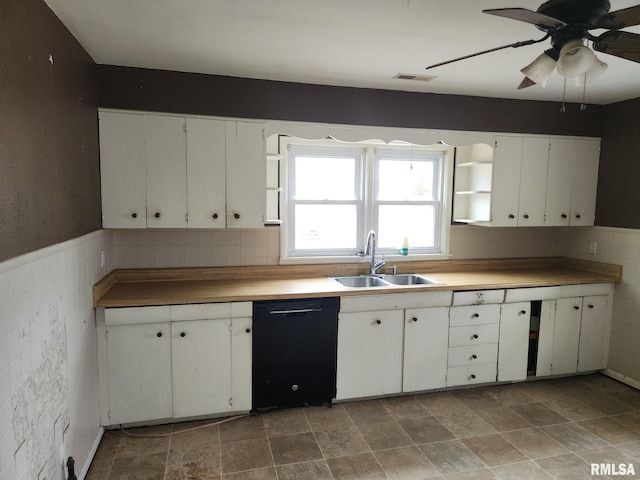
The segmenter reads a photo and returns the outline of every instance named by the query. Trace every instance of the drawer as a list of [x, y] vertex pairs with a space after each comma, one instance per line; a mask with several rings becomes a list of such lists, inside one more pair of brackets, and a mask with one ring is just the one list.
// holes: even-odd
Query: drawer
[[500, 315], [500, 304], [490, 304], [488, 305], [481, 305], [465, 306], [451, 307], [450, 312], [450, 326], [457, 326], [487, 324], [499, 323]]
[[149, 306], [145, 307], [134, 307], [112, 308], [107, 308], [104, 310], [105, 326], [123, 325], [144, 324], [152, 323], [169, 322], [171, 319], [171, 311], [169, 306]]
[[474, 365], [488, 363], [496, 363], [497, 361], [498, 343], [490, 343], [488, 344], [481, 344], [469, 346], [450, 347], [448, 350], [448, 366], [451, 367], [455, 366]]
[[467, 326], [455, 327], [450, 327], [449, 332], [449, 347], [462, 346], [469, 346], [479, 344], [498, 343], [499, 325], [497, 324], [488, 324], [486, 325]]
[[480, 291], [458, 291], [454, 292], [452, 305], [456, 306], [463, 305], [470, 305], [493, 304], [502, 303], [504, 300], [505, 290], [482, 290]]
[[447, 386], [469, 385], [481, 383], [496, 382], [497, 368], [496, 363], [487, 363], [469, 366], [450, 367], [447, 371]]

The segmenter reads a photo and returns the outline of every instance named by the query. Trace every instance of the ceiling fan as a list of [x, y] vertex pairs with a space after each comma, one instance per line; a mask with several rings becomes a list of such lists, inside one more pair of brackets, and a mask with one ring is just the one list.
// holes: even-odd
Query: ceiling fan
[[[640, 35], [624, 31], [620, 29], [640, 24], [640, 5], [610, 12], [610, 0], [548, 0], [535, 11], [524, 8], [507, 8], [483, 10], [483, 13], [499, 16], [532, 24], [545, 33], [544, 37], [537, 40], [527, 40], [497, 47], [425, 67], [429, 69], [507, 48], [516, 48], [542, 42], [551, 38], [551, 47], [538, 56], [532, 63], [521, 70], [525, 77], [518, 89], [538, 84], [544, 87], [554, 68], [565, 78], [575, 78], [576, 84], [581, 85], [594, 79], [606, 70], [607, 64], [599, 60], [591, 49], [584, 44], [585, 40], [592, 42], [592, 49], [628, 60], [640, 63]], [[605, 33], [595, 36], [589, 30], [606, 29]]]

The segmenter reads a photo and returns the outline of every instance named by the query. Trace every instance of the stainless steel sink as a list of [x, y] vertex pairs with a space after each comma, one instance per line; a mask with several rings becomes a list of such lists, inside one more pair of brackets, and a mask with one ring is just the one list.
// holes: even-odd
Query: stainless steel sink
[[375, 276], [361, 275], [356, 276], [332, 277], [329, 278], [336, 281], [344, 286], [349, 287], [355, 288], [360, 287], [375, 287], [390, 286], [390, 284], [379, 277]]
[[385, 281], [394, 285], [441, 285], [441, 283], [435, 281], [417, 274], [397, 274], [395, 275], [383, 275], [382, 277]]

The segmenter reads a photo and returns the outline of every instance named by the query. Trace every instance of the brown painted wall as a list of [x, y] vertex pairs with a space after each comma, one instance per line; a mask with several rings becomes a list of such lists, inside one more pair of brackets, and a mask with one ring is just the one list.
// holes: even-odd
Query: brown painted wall
[[97, 230], [101, 227], [96, 66], [90, 57], [42, 0], [0, 0], [0, 261]]
[[334, 123], [444, 129], [598, 136], [601, 106], [591, 106], [582, 113], [576, 104], [569, 104], [566, 113], [560, 113], [560, 103], [514, 100], [326, 86], [246, 79], [218, 76], [102, 65], [98, 67], [99, 77], [100, 107], [194, 114]]
[[640, 229], [640, 212], [638, 208], [640, 201], [640, 98], [608, 105], [603, 110], [601, 154], [598, 187], [598, 199], [596, 213], [596, 224], [600, 225]]

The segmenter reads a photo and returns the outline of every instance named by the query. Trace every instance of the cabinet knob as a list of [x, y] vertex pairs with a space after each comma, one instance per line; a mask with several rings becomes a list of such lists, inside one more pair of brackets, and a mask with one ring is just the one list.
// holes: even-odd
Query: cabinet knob
[[589, 309], [593, 309], [594, 307], [594, 305], [593, 304], [589, 304], [588, 307]]
[[163, 336], [162, 332], [158, 332], [157, 335], [158, 339], [159, 338]]
[[417, 322], [418, 321], [417, 317], [413, 317], [412, 320], [413, 322]]
[[218, 213], [214, 213], [212, 216], [213, 219], [218, 219]]
[[479, 313], [475, 313], [471, 316], [474, 318], [479, 318], [480, 314], [479, 316]]
[[524, 315], [526, 314], [526, 310], [521, 310], [519, 313], [520, 315]]
[[564, 219], [568, 218], [567, 217], [567, 214], [564, 214], [564, 213], [560, 216]]
[[249, 328], [248, 328], [244, 331], [247, 333], [251, 333], [251, 329]]
[[576, 219], [580, 219], [581, 217], [581, 215], [580, 214], [576, 214], [575, 217]]
[[579, 306], [575, 306], [573, 307], [575, 310], [579, 310], [581, 308]]
[[295, 392], [299, 390], [299, 386], [295, 384], [293, 385], [292, 385], [291, 389], [294, 393]]
[[477, 355], [475, 354], [474, 353], [471, 357], [471, 359], [475, 360], [476, 358], [477, 360]]
[[131, 217], [135, 219], [136, 217], [137, 219], [137, 212], [136, 214], [135, 212], [131, 214]]
[[161, 216], [160, 212], [156, 212], [154, 215], [155, 218], [160, 218], [160, 214]]
[[508, 218], [510, 219], [514, 219], [515, 217], [515, 215], [511, 214], [509, 214]]
[[471, 379], [475, 379], [476, 377], [476, 375], [475, 374], [471, 374], [469, 378]]
[[234, 219], [238, 219], [240, 218], [240, 214], [236, 213], [232, 216], [234, 216]]
[[529, 216], [528, 214], [524, 214], [523, 216], [526, 220], [527, 218], [528, 220]]
[[180, 335], [180, 337], [184, 338], [186, 335], [186, 333], [185, 332], [181, 332]]
[[381, 320], [379, 319], [378, 319], [375, 321], [377, 325], [380, 325], [381, 324]]
[[472, 338], [474, 339], [478, 339], [479, 338], [478, 334], [473, 334]]

